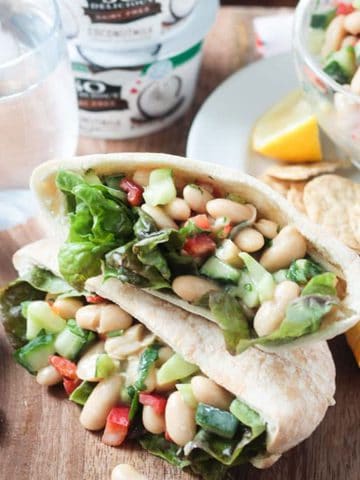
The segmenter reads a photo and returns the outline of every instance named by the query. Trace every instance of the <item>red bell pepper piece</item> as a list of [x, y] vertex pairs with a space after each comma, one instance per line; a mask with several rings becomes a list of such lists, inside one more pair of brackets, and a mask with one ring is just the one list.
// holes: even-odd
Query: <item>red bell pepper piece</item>
[[200, 229], [209, 231], [211, 229], [211, 225], [208, 216], [205, 214], [200, 214], [193, 217], [190, 217], [188, 221], [193, 223]]
[[102, 442], [107, 445], [112, 446], [120, 446], [123, 442], [128, 434], [130, 423], [129, 417], [130, 409], [129, 407], [122, 406], [112, 408], [107, 418], [105, 429], [102, 438]]
[[154, 410], [156, 413], [160, 415], [164, 413], [165, 411], [167, 400], [166, 398], [160, 395], [156, 394], [154, 394], [140, 393], [139, 397], [139, 401], [142, 405], [151, 406]]
[[120, 182], [120, 187], [123, 191], [127, 193], [127, 199], [130, 205], [133, 206], [139, 206], [142, 202], [142, 196], [144, 189], [139, 185], [133, 181], [126, 178], [123, 178]]
[[66, 392], [69, 397], [73, 391], [80, 385], [81, 381], [80, 379], [73, 380], [66, 378], [64, 378], [63, 381], [63, 385]]
[[338, 2], [336, 14], [337, 12], [337, 15], [347, 15], [351, 13], [355, 10], [354, 6], [350, 3], [344, 2]]
[[85, 297], [87, 298], [86, 299], [87, 303], [96, 304], [106, 302], [106, 300], [102, 297], [98, 295], [89, 295]]
[[69, 380], [73, 380], [74, 381], [78, 379], [77, 374], [76, 372], [77, 368], [76, 364], [65, 358], [55, 355], [53, 355], [49, 357], [50, 364], [56, 369], [61, 376]]
[[214, 252], [216, 248], [216, 244], [210, 237], [210, 236], [205, 233], [200, 234], [189, 238], [185, 241], [183, 248], [185, 252], [192, 256], [204, 256], [209, 255]]

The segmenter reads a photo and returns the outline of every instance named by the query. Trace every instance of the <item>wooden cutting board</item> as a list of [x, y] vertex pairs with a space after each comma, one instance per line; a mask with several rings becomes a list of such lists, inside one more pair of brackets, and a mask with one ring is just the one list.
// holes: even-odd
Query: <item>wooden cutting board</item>
[[[10, 349], [0, 326], [0, 480], [109, 480], [112, 468], [119, 463], [129, 463], [148, 476], [149, 480], [191, 480], [191, 475], [179, 473], [176, 469], [130, 445], [120, 449], [107, 447], [100, 443], [100, 435], [87, 432], [78, 424], [79, 408], [67, 400], [60, 388], [47, 389], [38, 385], [33, 377], [12, 361]], [[330, 408], [323, 422], [310, 439], [288, 453], [270, 470], [260, 471], [250, 466], [241, 467], [236, 478], [244, 480], [360, 480], [360, 373], [342, 336], [331, 343], [337, 367], [337, 406]], [[256, 57], [251, 21], [254, 16], [275, 11], [256, 8], [228, 8], [222, 9], [215, 26], [205, 44], [205, 56], [195, 103], [191, 111], [174, 126], [158, 134], [139, 139], [121, 142], [108, 142], [96, 140], [80, 139], [79, 153], [126, 151], [159, 151], [171, 153], [184, 154], [187, 134], [195, 113], [208, 94], [226, 77]], [[11, 265], [11, 256], [21, 246], [41, 237], [41, 228], [32, 220], [26, 224], [5, 232], [0, 232], [0, 286], [16, 277]]]

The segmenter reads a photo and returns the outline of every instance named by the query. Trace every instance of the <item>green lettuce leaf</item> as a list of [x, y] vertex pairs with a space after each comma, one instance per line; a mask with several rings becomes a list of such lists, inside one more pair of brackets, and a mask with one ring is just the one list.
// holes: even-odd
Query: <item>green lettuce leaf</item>
[[248, 339], [240, 340], [237, 346], [237, 353], [240, 353], [249, 347], [255, 345], [281, 345], [289, 342], [301, 336], [313, 333], [319, 330], [323, 317], [339, 302], [337, 298], [333, 296], [315, 295], [307, 295], [298, 298], [291, 302], [287, 309], [285, 318], [278, 329], [269, 335], [252, 339]]
[[227, 347], [230, 352], [235, 352], [239, 339], [250, 338], [250, 332], [248, 322], [244, 312], [238, 300], [231, 295], [225, 292], [211, 292], [209, 295], [209, 306], [211, 313], [223, 332]]
[[130, 242], [125, 245], [114, 250], [106, 255], [104, 270], [105, 275], [105, 279], [112, 277], [118, 278], [120, 280], [134, 285], [139, 287], [146, 288], [150, 287], [156, 289], [169, 288], [170, 284], [153, 265], [147, 265], [141, 262], [138, 257], [133, 251], [134, 242]]
[[66, 294], [67, 297], [72, 296], [79, 296], [83, 294], [72, 289], [72, 288], [66, 281], [58, 277], [48, 270], [38, 267], [34, 266], [22, 275], [21, 280], [28, 282], [31, 286], [40, 291], [56, 295], [62, 295]]
[[0, 316], [9, 340], [14, 348], [20, 348], [28, 342], [26, 338], [26, 319], [23, 315], [22, 307], [25, 301], [26, 302], [37, 300], [43, 300], [45, 297], [45, 293], [35, 288], [26, 281], [19, 279], [8, 285], [0, 291]]
[[160, 347], [159, 345], [151, 345], [145, 349], [140, 358], [138, 369], [138, 376], [136, 381], [133, 385], [128, 388], [128, 393], [131, 400], [131, 404], [129, 416], [130, 420], [133, 420], [138, 411], [139, 405], [139, 393], [146, 389], [145, 382], [149, 374], [151, 368], [157, 360], [159, 356], [158, 352]]
[[101, 272], [101, 261], [105, 253], [109, 252], [117, 246], [126, 243], [133, 235], [134, 212], [124, 203], [126, 197], [122, 191], [102, 184], [99, 178], [91, 173], [83, 177], [73, 172], [67, 171], [61, 171], [57, 174], [56, 182], [59, 189], [66, 195], [68, 202], [70, 229], [67, 241], [62, 247], [59, 254], [59, 260], [60, 272], [67, 281], [78, 290], [82, 288], [86, 279]]
[[142, 447], [151, 453], [163, 459], [172, 465], [173, 465], [182, 469], [189, 466], [191, 463], [191, 461], [184, 458], [182, 449], [173, 443], [168, 441], [161, 435], [156, 435], [147, 433], [140, 439], [140, 443]]
[[303, 289], [301, 295], [304, 296], [313, 295], [336, 296], [337, 293], [336, 290], [337, 279], [334, 273], [327, 272], [319, 275], [314, 276], [306, 285]]
[[136, 211], [138, 215], [138, 219], [134, 225], [134, 232], [137, 239], [141, 240], [158, 231], [158, 229], [152, 217], [145, 212], [141, 208], [137, 208]]
[[299, 284], [304, 284], [308, 282], [311, 278], [319, 274], [323, 273], [323, 268], [318, 264], [311, 260], [307, 259], [299, 259], [292, 262], [289, 268], [286, 272], [286, 278]]

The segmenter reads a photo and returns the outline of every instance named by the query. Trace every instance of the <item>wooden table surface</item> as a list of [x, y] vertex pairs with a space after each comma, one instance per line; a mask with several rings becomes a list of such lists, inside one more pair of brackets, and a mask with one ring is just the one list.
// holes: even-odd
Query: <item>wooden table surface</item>
[[[78, 422], [79, 410], [77, 406], [65, 400], [64, 394], [57, 388], [48, 390], [39, 386], [31, 376], [13, 362], [8, 345], [1, 330], [0, 335], [0, 480], [108, 480], [112, 468], [118, 463], [130, 463], [147, 475], [150, 480], [191, 480], [191, 476], [177, 471], [165, 463], [143, 452], [133, 445], [118, 449], [103, 446], [98, 435], [85, 431]], [[324, 421], [310, 439], [288, 453], [270, 470], [260, 471], [248, 466], [241, 467], [236, 478], [247, 480], [358, 480], [360, 476], [360, 386], [359, 372], [342, 336], [331, 343], [337, 367], [337, 404], [329, 410]], [[174, 125], [161, 133], [135, 140], [120, 142], [110, 142], [80, 139], [79, 153], [126, 151], [159, 151], [184, 155], [187, 135], [192, 120], [199, 107], [212, 90], [229, 75], [256, 58], [253, 46], [251, 19], [255, 16], [272, 10], [241, 8], [228, 8], [222, 10], [205, 46], [205, 56], [196, 98], [191, 111]], [[13, 252], [21, 246], [40, 237], [42, 232], [33, 219], [25, 225], [0, 233], [0, 285], [10, 280], [15, 276], [10, 263]]]

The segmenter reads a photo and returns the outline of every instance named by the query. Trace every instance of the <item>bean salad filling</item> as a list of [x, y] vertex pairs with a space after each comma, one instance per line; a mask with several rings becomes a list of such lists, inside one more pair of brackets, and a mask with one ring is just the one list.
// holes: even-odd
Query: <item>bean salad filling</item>
[[150, 170], [142, 169], [122, 175], [99, 177], [92, 170], [83, 175], [68, 171], [59, 171], [56, 180], [57, 186], [66, 196], [70, 228], [68, 238], [61, 248], [58, 257], [61, 274], [70, 285], [81, 291], [87, 278], [103, 273], [106, 279], [113, 277], [149, 291], [217, 323], [222, 330], [229, 352], [240, 353], [251, 345], [280, 345], [326, 328], [342, 316], [341, 301], [344, 282], [332, 272], [327, 271], [307, 254], [307, 242], [294, 225], [281, 226], [262, 215], [255, 205], [249, 203], [236, 192], [224, 192], [209, 178], [206, 182], [186, 179], [167, 168]]
[[319, 55], [323, 70], [338, 83], [349, 87], [349, 90], [356, 94], [360, 94], [360, 3], [358, 0], [350, 1], [341, 1], [336, 0], [332, 1], [324, 2], [317, 7], [312, 14], [310, 20], [310, 41], [312, 50]]
[[69, 399], [81, 407], [80, 422], [86, 429], [93, 431], [103, 430], [102, 443], [118, 448], [127, 439], [135, 440], [152, 453], [181, 468], [187, 468], [209, 480], [223, 480], [230, 468], [259, 455], [266, 456], [265, 440], [266, 426], [260, 415], [202, 373], [197, 366], [188, 362], [118, 306], [96, 295], [74, 292], [67, 283], [45, 270], [34, 268], [25, 279], [19, 279], [1, 292], [0, 302], [5, 328], [15, 348], [14, 356], [17, 362], [33, 374], [40, 385], [47, 386], [62, 384]]

